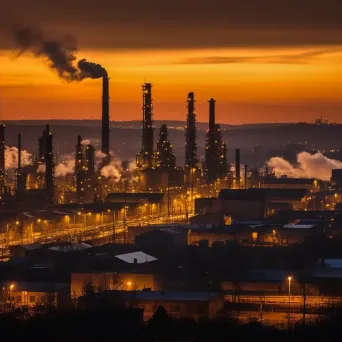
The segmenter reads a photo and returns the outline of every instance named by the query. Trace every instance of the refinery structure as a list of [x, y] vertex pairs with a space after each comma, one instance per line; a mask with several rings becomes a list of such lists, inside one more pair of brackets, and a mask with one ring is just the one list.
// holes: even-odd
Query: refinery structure
[[[22, 243], [65, 241], [96, 241], [93, 243], [102, 243], [110, 241], [125, 242], [128, 226], [156, 223], [170, 223], [180, 221], [188, 221], [195, 213], [195, 201], [202, 198], [216, 198], [222, 189], [245, 189], [260, 186], [260, 174], [258, 170], [249, 170], [247, 165], [240, 167], [240, 149], [236, 150], [235, 161], [227, 161], [227, 145], [223, 138], [220, 125], [216, 123], [216, 100], [212, 97], [208, 102], [208, 126], [205, 142], [204, 160], [199, 160], [197, 147], [195, 93], [189, 92], [186, 101], [187, 107], [184, 139], [185, 159], [182, 163], [176, 160], [168, 133], [168, 127], [163, 123], [159, 132], [155, 132], [153, 120], [153, 106], [152, 83], [142, 84], [142, 133], [141, 148], [137, 154], [135, 162], [118, 164], [111, 152], [110, 143], [109, 78], [106, 72], [101, 74], [102, 84], [102, 141], [101, 150], [97, 151], [91, 142], [75, 135], [75, 148], [69, 160], [60, 162], [57, 173], [57, 160], [54, 150], [54, 137], [52, 128], [47, 124], [38, 140], [38, 152], [29, 165], [22, 165], [22, 137], [19, 133], [17, 148], [17, 166], [14, 174], [8, 173], [5, 166], [6, 136], [6, 128], [4, 124], [0, 124], [0, 183], [1, 211], [7, 213], [8, 219], [1, 221], [1, 248], [5, 255], [9, 246]], [[71, 167], [73, 172], [62, 171]]]

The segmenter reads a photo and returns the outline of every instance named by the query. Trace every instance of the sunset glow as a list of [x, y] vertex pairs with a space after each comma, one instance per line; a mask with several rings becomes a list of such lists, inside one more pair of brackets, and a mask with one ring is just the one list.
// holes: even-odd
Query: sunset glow
[[[338, 122], [338, 113], [341, 108], [342, 64], [341, 60], [342, 54], [338, 49], [314, 47], [307, 49], [300, 48], [284, 49], [230, 49], [121, 51], [99, 50], [82, 50], [78, 55], [99, 62], [106, 67], [111, 77], [111, 104], [112, 120], [140, 120], [141, 94], [140, 86], [146, 79], [154, 84], [155, 119], [184, 119], [185, 98], [188, 91], [194, 91], [197, 99], [198, 120], [205, 121], [207, 116], [207, 99], [213, 96], [217, 97], [218, 117], [221, 122], [238, 124], [246, 122], [283, 121], [295, 120], [300, 110], [304, 119], [311, 121], [321, 112]], [[14, 58], [14, 52], [2, 51], [0, 59], [1, 89], [3, 119], [20, 119], [61, 118], [90, 119], [100, 117], [100, 108], [101, 88], [99, 80], [87, 80], [80, 83], [68, 83], [59, 79], [56, 74], [47, 67], [44, 61], [27, 54], [19, 58]]]

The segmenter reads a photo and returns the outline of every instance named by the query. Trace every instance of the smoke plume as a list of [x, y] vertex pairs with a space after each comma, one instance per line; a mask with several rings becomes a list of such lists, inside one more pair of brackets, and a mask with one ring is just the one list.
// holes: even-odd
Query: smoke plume
[[82, 59], [76, 62], [77, 58], [75, 55], [77, 51], [76, 41], [73, 37], [69, 36], [57, 40], [46, 38], [41, 30], [37, 28], [26, 27], [13, 30], [13, 35], [20, 57], [23, 53], [30, 52], [37, 57], [45, 60], [48, 66], [57, 73], [60, 78], [68, 82], [77, 81], [82, 81], [83, 79], [90, 78], [94, 79], [103, 77], [107, 77], [107, 72], [101, 65]]
[[75, 169], [75, 157], [72, 155], [65, 155], [60, 163], [56, 165], [55, 170], [55, 176], [58, 177], [64, 177], [69, 174], [73, 174]]
[[280, 176], [285, 175], [291, 178], [314, 178], [318, 180], [326, 181], [330, 180], [332, 171], [334, 169], [342, 169], [342, 162], [338, 161], [339, 160], [330, 159], [321, 153], [312, 154], [305, 152], [300, 152], [297, 156], [297, 165], [293, 165], [286, 160], [280, 157], [272, 157], [267, 163], [267, 165], [274, 170], [276, 176]]
[[[10, 169], [14, 169], [18, 167], [18, 151], [17, 147], [12, 147], [6, 146], [5, 151], [5, 168], [6, 170]], [[32, 154], [30, 153], [26, 150], [22, 150], [21, 153], [21, 166], [24, 167], [28, 165], [31, 165], [33, 161]]]

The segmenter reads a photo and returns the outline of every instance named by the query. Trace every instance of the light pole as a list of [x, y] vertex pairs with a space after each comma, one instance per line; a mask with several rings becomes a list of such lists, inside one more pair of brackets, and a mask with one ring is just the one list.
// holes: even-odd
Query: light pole
[[10, 301], [10, 307], [12, 310], [12, 293], [11, 295], [12, 290], [14, 287], [14, 286], [12, 283], [9, 288], [9, 295], [10, 299], [9, 297]]
[[288, 313], [288, 329], [290, 329], [290, 312], [291, 306], [290, 308], [291, 302], [291, 283], [292, 277], [290, 276], [288, 276], [288, 299], [289, 303], [287, 304], [289, 304]]

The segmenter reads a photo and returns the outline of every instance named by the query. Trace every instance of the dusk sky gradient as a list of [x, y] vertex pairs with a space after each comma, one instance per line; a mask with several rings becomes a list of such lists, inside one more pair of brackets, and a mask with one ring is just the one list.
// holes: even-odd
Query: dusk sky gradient
[[2, 119], [99, 119], [101, 115], [101, 80], [88, 80], [78, 83], [66, 83], [47, 67], [46, 63], [28, 54], [15, 58], [17, 54], [11, 35], [13, 27], [31, 26], [41, 28], [48, 37], [56, 38], [71, 35], [78, 41], [77, 59], [83, 58], [104, 65], [110, 76], [111, 120], [141, 120], [141, 84], [146, 81], [153, 82], [154, 120], [184, 120], [186, 115], [186, 98], [189, 91], [195, 92], [198, 121], [207, 121], [208, 113], [207, 99], [214, 96], [217, 101], [217, 118], [219, 122], [235, 124], [259, 122], [277, 122], [312, 121], [322, 115], [335, 122], [342, 122], [342, 22], [340, 18], [342, 11], [342, 2], [337, 0], [287, 1], [262, 0], [160, 1], [61, 0], [57, 2], [37, 0], [7, 1], [0, 7], [0, 107]]

